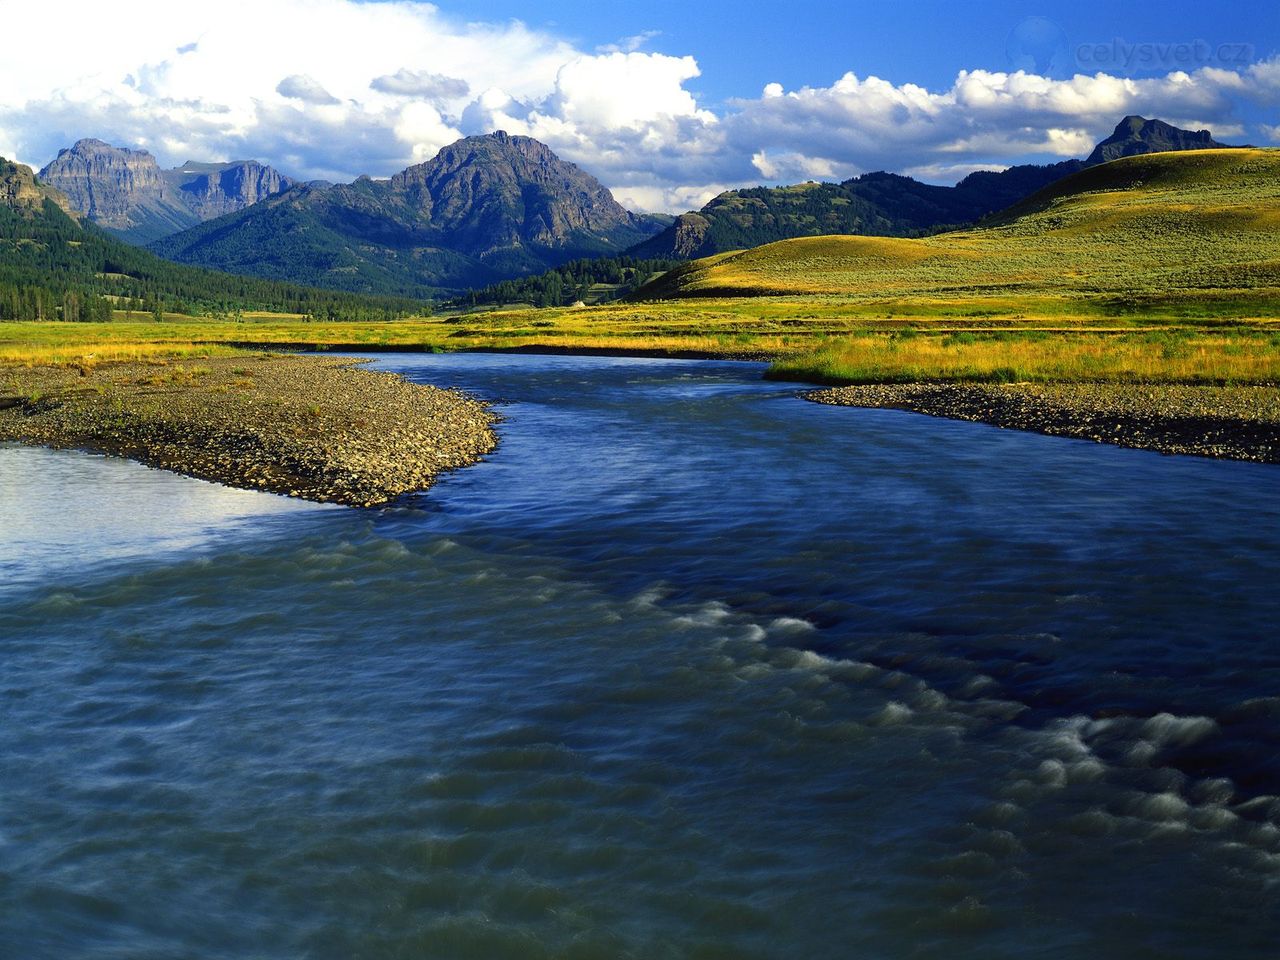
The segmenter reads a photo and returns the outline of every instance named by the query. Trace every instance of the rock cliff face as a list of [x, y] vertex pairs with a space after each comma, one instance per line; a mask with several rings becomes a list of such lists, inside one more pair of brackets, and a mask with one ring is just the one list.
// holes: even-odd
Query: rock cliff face
[[692, 212], [679, 215], [669, 229], [672, 245], [671, 250], [677, 258], [691, 258], [702, 245], [710, 226], [708, 219], [700, 213]]
[[97, 139], [84, 139], [64, 151], [40, 172], [41, 180], [66, 194], [73, 208], [94, 223], [131, 242], [147, 243], [244, 207], [289, 186], [291, 182], [276, 171], [252, 161], [223, 164], [189, 164], [172, 171], [163, 171], [149, 152], [116, 147]]
[[293, 185], [293, 181], [269, 166], [251, 160], [219, 164], [201, 163], [190, 161], [177, 169], [165, 172], [166, 178], [186, 204], [203, 221], [226, 215], [281, 192]]
[[423, 296], [441, 290], [455, 290], [542, 270], [576, 257], [619, 253], [660, 230], [669, 221], [630, 214], [595, 178], [560, 158], [537, 140], [498, 133], [464, 139], [441, 150], [433, 160], [408, 168], [385, 182], [363, 177], [353, 183], [331, 187], [298, 186], [242, 211], [154, 243], [153, 250], [181, 262], [326, 286]]
[[1094, 165], [1124, 157], [1151, 153], [1203, 149], [1220, 149], [1228, 146], [1213, 140], [1209, 130], [1191, 131], [1181, 129], [1157, 119], [1147, 119], [1140, 116], [1132, 115], [1124, 118], [1109, 137], [1099, 143], [1086, 161], [1086, 165]]
[[0, 207], [21, 213], [41, 211], [46, 200], [51, 200], [65, 212], [74, 216], [74, 212], [67, 198], [54, 189], [49, 188], [38, 182], [30, 168], [0, 157]]

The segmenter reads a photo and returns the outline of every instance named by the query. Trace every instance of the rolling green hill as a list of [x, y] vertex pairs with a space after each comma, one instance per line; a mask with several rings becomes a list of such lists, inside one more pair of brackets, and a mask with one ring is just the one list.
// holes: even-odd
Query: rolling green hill
[[981, 227], [919, 239], [835, 236], [787, 240], [742, 252], [719, 255], [678, 267], [636, 295], [645, 298], [791, 295], [834, 296], [862, 303], [964, 300], [980, 305], [984, 298], [1111, 298], [1117, 302], [1138, 298], [1241, 293], [1249, 297], [1275, 296], [1280, 285], [1280, 150], [1214, 149], [1129, 157], [1082, 170], [1038, 192]]
[[1045, 185], [1083, 167], [1079, 160], [1047, 166], [1026, 165], [999, 172], [974, 173], [954, 187], [926, 184], [905, 176], [883, 172], [871, 173], [840, 183], [810, 183], [781, 187], [762, 187], [724, 192], [697, 212], [681, 215], [669, 229], [632, 249], [633, 256], [694, 259], [730, 250], [743, 249], [794, 237], [845, 234], [911, 237], [968, 224], [1012, 204]]
[[733, 250], [745, 249], [789, 238], [843, 234], [900, 237], [918, 237], [974, 223], [1021, 200], [1049, 184], [1078, 171], [1120, 157], [1168, 151], [1222, 148], [1206, 131], [1185, 131], [1159, 120], [1128, 115], [1085, 160], [1071, 160], [1049, 165], [1025, 165], [971, 174], [954, 186], [932, 185], [893, 173], [870, 173], [839, 183], [811, 183], [781, 187], [762, 187], [724, 192], [698, 211], [679, 216], [671, 227], [630, 251], [634, 256], [695, 259]]

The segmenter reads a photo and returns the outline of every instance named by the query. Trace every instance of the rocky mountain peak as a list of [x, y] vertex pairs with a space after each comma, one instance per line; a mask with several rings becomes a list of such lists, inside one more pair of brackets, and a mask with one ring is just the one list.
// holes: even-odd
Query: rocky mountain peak
[[40, 179], [65, 194], [74, 208], [96, 223], [109, 228], [126, 228], [131, 225], [130, 210], [133, 198], [139, 195], [152, 195], [161, 200], [165, 199], [166, 187], [159, 167], [154, 157], [146, 151], [115, 147], [97, 139], [88, 138], [77, 141], [71, 148], [61, 150], [56, 158], [40, 172]]
[[166, 173], [166, 177], [177, 190], [180, 196], [202, 221], [216, 218], [238, 210], [288, 189], [295, 182], [273, 168], [253, 160], [215, 164], [202, 164], [189, 161], [180, 168]]
[[634, 227], [634, 218], [597, 179], [556, 155], [550, 148], [535, 139], [499, 131], [486, 135], [469, 137], [445, 147], [432, 160], [411, 167], [389, 180], [389, 190], [402, 196], [418, 215], [437, 228], [463, 232], [469, 245], [491, 249], [523, 244], [551, 247], [564, 246], [575, 233], [607, 234], [614, 229]]
[[163, 171], [150, 152], [115, 146], [97, 138], [85, 138], [60, 151], [57, 157], [40, 172], [41, 179], [66, 195], [72, 207], [91, 221], [132, 242], [145, 243], [235, 211], [288, 188], [293, 182], [276, 171], [255, 161], [208, 163], [190, 161], [175, 170]]
[[180, 262], [367, 290], [369, 284], [416, 295], [436, 287], [457, 289], [544, 270], [573, 258], [620, 253], [668, 224], [667, 218], [640, 217], [625, 210], [599, 181], [534, 139], [497, 132], [463, 139], [441, 149], [433, 159], [409, 167], [387, 180], [361, 179], [321, 189], [302, 185], [247, 209], [158, 242], [153, 249]]
[[1181, 129], [1158, 119], [1149, 119], [1136, 115], [1130, 115], [1121, 120], [1111, 135], [1099, 143], [1086, 161], [1086, 165], [1094, 165], [1123, 157], [1152, 153], [1184, 150], [1225, 148], [1229, 145], [1216, 142], [1208, 130], [1192, 131]]

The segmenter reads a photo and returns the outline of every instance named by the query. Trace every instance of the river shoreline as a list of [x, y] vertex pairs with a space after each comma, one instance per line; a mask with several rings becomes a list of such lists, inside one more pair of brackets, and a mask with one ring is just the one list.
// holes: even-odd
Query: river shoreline
[[803, 393], [804, 399], [829, 405], [902, 409], [937, 417], [987, 423], [999, 427], [1081, 439], [1158, 452], [1280, 464], [1280, 386], [1208, 386], [1132, 384], [913, 384], [893, 385], [874, 384], [827, 388]]
[[430, 486], [440, 473], [470, 465], [495, 448], [494, 417], [486, 405], [459, 392], [412, 384], [393, 374], [364, 370], [351, 358], [247, 354], [180, 361], [118, 362], [56, 366], [0, 366], [0, 441], [89, 450], [136, 460], [149, 466], [241, 488], [254, 489], [315, 501], [371, 508]]
[[469, 346], [455, 350], [442, 351], [431, 344], [381, 344], [305, 341], [208, 341], [207, 345], [266, 352], [320, 354], [380, 354], [389, 353], [418, 354], [437, 353], [593, 357], [681, 360], [716, 360], [742, 362], [771, 362], [777, 355], [762, 351], [709, 350], [683, 349], [568, 346], [549, 344], [536, 344], [506, 347], [494, 346]]
[[[47, 366], [0, 366], [0, 439], [59, 448], [78, 448], [129, 458], [153, 467], [229, 485], [317, 501], [371, 507], [429, 487], [440, 473], [472, 464], [495, 448], [494, 416], [485, 404], [457, 392], [411, 384], [396, 375], [360, 369], [358, 358], [276, 352], [294, 345], [276, 345], [275, 351], [238, 356]], [[1174, 454], [1280, 464], [1280, 388], [1271, 386], [1205, 386], [1113, 384], [919, 384], [863, 385], [816, 389], [800, 394], [807, 400], [831, 405], [904, 409], [928, 415]], [[705, 359], [666, 352], [525, 347], [469, 352]]]

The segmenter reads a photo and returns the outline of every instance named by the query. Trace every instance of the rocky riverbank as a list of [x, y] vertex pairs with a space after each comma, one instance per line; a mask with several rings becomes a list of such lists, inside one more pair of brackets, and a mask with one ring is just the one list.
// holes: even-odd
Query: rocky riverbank
[[407, 492], [426, 489], [441, 472], [472, 464], [495, 447], [494, 416], [483, 403], [457, 392], [411, 384], [394, 375], [363, 370], [348, 359], [246, 354], [241, 356], [69, 366], [0, 366], [0, 439], [57, 447], [88, 449], [125, 457], [156, 467], [237, 487], [256, 489], [322, 502], [374, 507]]
[[856, 385], [807, 392], [806, 399], [835, 405], [905, 409], [934, 416], [989, 423], [993, 425], [1164, 452], [1273, 463], [1280, 462], [1280, 386], [1204, 386], [1084, 383], [1080, 384], [940, 384]]

